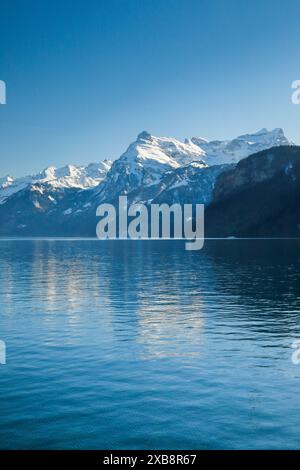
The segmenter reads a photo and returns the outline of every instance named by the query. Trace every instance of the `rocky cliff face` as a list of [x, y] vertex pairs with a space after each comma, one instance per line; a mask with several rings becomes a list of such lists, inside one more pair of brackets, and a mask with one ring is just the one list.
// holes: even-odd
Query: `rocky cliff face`
[[274, 236], [300, 236], [300, 147], [284, 146], [286, 147], [273, 148], [253, 155], [239, 162], [235, 168], [222, 174], [217, 178], [213, 194], [212, 202], [206, 213], [206, 236]]

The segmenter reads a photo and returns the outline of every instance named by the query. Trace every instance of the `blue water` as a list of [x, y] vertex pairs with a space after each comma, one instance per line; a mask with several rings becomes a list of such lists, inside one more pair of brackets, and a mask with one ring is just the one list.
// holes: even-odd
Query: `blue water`
[[182, 242], [120, 242], [41, 240], [1, 240], [0, 245], [0, 338], [7, 344], [7, 365], [0, 365], [0, 448], [5, 449], [156, 449], [300, 448], [300, 365], [293, 365], [291, 343], [300, 336], [300, 242], [289, 240], [238, 240], [206, 241], [203, 251], [187, 253]]

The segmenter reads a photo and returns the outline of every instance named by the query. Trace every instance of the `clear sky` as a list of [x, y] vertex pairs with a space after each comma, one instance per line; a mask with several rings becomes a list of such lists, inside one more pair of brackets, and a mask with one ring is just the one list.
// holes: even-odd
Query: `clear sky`
[[231, 138], [242, 133], [255, 131], [263, 127], [283, 127], [288, 137], [300, 144], [300, 107], [291, 103], [291, 82], [300, 78], [300, 1], [294, 0], [61, 0], [0, 0], [0, 79], [7, 83], [7, 105], [0, 105], [0, 138], [1, 152], [0, 177], [8, 173], [17, 176], [39, 171], [48, 165], [83, 164], [119, 156], [140, 131], [145, 130], [157, 135], [169, 135], [181, 139], [195, 135], [211, 138]]

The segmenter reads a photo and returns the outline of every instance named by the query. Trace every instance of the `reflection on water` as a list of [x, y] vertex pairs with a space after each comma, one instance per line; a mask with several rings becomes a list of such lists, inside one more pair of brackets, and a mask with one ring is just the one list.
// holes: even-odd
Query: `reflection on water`
[[297, 435], [300, 367], [292, 364], [290, 346], [294, 339], [300, 338], [300, 242], [283, 240], [239, 240], [207, 241], [202, 252], [188, 252], [184, 250], [184, 242], [68, 241], [57, 240], [11, 241], [1, 240], [0, 249], [0, 339], [7, 343], [7, 366], [0, 366], [0, 435], [2, 448], [292, 448], [300, 447]]

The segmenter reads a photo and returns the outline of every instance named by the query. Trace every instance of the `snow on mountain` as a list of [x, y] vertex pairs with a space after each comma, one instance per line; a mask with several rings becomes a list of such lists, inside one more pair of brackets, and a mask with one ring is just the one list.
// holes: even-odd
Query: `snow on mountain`
[[139, 190], [144, 196], [151, 193], [147, 188], [151, 186], [157, 186], [167, 172], [174, 171], [195, 161], [201, 168], [218, 165], [235, 164], [240, 160], [256, 152], [280, 145], [291, 145], [281, 129], [268, 130], [263, 129], [255, 133], [242, 135], [232, 140], [221, 141], [219, 140], [211, 141], [198, 137], [194, 137], [184, 142], [168, 137], [156, 137], [145, 131], [139, 134], [137, 138], [119, 158], [114, 162], [103, 183], [97, 190], [99, 201], [106, 200], [113, 200], [120, 194], [128, 194], [134, 191], [134, 198], [137, 199]]
[[208, 165], [217, 165], [229, 163], [237, 163], [242, 159], [250, 155], [273, 147], [287, 145], [294, 145], [285, 136], [283, 130], [279, 128], [269, 131], [265, 128], [255, 133], [242, 135], [232, 140], [228, 140], [220, 141], [221, 140], [208, 141], [200, 137], [193, 137], [190, 141], [204, 152], [203, 159]]
[[166, 171], [174, 170], [185, 164], [196, 161], [205, 166], [202, 160], [204, 153], [200, 148], [191, 141], [183, 143], [176, 139], [168, 137], [156, 137], [145, 131], [138, 135], [137, 139], [128, 148], [119, 159], [114, 162], [104, 182], [99, 189], [99, 196], [102, 200], [114, 197], [121, 193], [126, 194], [138, 187], [144, 186], [144, 187], [156, 184], [160, 181]]
[[58, 169], [51, 167], [48, 168], [35, 177], [38, 182], [50, 184], [53, 188], [71, 188], [84, 189], [96, 186], [104, 179], [111, 166], [112, 162], [108, 160], [104, 160], [103, 162], [91, 164], [87, 166], [78, 166], [68, 165], [62, 168]]
[[189, 204], [197, 203], [210, 204], [216, 180], [220, 174], [236, 165], [226, 165], [204, 166], [202, 163], [193, 161], [174, 170], [166, 172], [162, 178], [157, 184], [146, 187], [141, 187], [131, 192], [128, 196], [130, 203], [136, 203], [141, 202], [146, 204], [153, 203], [166, 203], [170, 205], [174, 203]]
[[[137, 138], [119, 158], [113, 162], [107, 160], [86, 166], [77, 166], [69, 165], [62, 168], [49, 167], [36, 175], [23, 177], [14, 179], [10, 176], [0, 179], [0, 205], [7, 201], [11, 196], [27, 188], [41, 194], [45, 191], [45, 199], [53, 198], [54, 194], [49, 193], [60, 190], [60, 202], [68, 189], [80, 190], [93, 189], [90, 195], [83, 196], [82, 200], [91, 197], [96, 204], [102, 201], [113, 201], [121, 194], [132, 194], [135, 200], [149, 200], [163, 193], [169, 200], [172, 194], [176, 200], [178, 193], [182, 198], [185, 191], [188, 195], [193, 191], [207, 202], [210, 198], [215, 178], [219, 173], [218, 169], [208, 172], [208, 167], [222, 165], [221, 171], [225, 171], [225, 165], [235, 164], [240, 160], [259, 151], [282, 145], [292, 145], [281, 129], [270, 130], [262, 129], [256, 133], [242, 135], [232, 140], [218, 140], [210, 141], [196, 136], [183, 142], [171, 137], [156, 137], [145, 131], [139, 134]], [[80, 203], [81, 198], [78, 194], [73, 202], [76, 207]], [[198, 192], [197, 184], [202, 185]], [[207, 196], [203, 195], [207, 189]]]
[[176, 139], [168, 137], [156, 137], [145, 131], [138, 135], [137, 139], [128, 148], [121, 156], [118, 161], [123, 165], [125, 169], [134, 173], [138, 176], [142, 176], [141, 166], [145, 171], [149, 180], [142, 181], [147, 184], [151, 183], [157, 179], [160, 180], [162, 175], [162, 170], [173, 169], [177, 168], [183, 164], [186, 164], [194, 160], [201, 160], [204, 153], [199, 147], [192, 142], [181, 142]]
[[[120, 194], [128, 194], [129, 202], [182, 203], [203, 203], [210, 206], [220, 176], [235, 168], [238, 161], [258, 152], [273, 147], [293, 145], [285, 136], [281, 129], [268, 130], [264, 129], [253, 134], [246, 134], [231, 140], [223, 141], [219, 140], [209, 141], [197, 136], [184, 142], [168, 137], [156, 137], [143, 131], [121, 156], [113, 162], [106, 161], [85, 166], [74, 166], [70, 165], [60, 168], [49, 167], [36, 175], [13, 179], [10, 175], [0, 179], [0, 235], [41, 236], [93, 236], [97, 221], [96, 208], [102, 202], [115, 203]], [[287, 175], [292, 171], [288, 164], [286, 170]], [[283, 152], [287, 149], [278, 149]]]
[[176, 170], [168, 177], [165, 177], [162, 181], [164, 189], [154, 200], [153, 202], [158, 203], [166, 202], [170, 204], [176, 203], [187, 204], [194, 203], [192, 204], [201, 203], [206, 205], [211, 202], [213, 190], [217, 179], [220, 174], [230, 169], [233, 165], [218, 165], [207, 167], [199, 166], [197, 162], [193, 162]]
[[8, 175], [3, 178], [0, 178], [0, 188], [5, 188], [9, 186], [13, 182], [13, 178], [10, 176]]
[[49, 167], [36, 175], [17, 178], [15, 179], [10, 176], [0, 179], [0, 204], [2, 204], [12, 195], [30, 186], [39, 185], [43, 184], [54, 189], [74, 188], [75, 189], [87, 189], [97, 186], [105, 177], [111, 166], [112, 162], [108, 160], [104, 160], [103, 162], [91, 164], [87, 166], [78, 166], [68, 165], [62, 168]]

